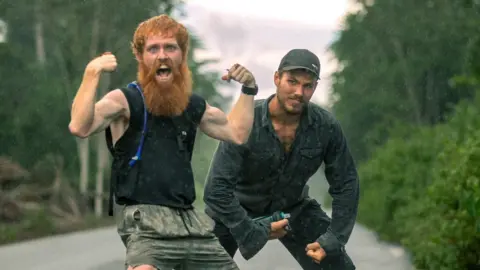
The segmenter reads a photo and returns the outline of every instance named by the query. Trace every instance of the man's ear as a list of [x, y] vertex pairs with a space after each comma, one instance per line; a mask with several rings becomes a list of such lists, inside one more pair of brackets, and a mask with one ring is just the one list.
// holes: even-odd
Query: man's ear
[[280, 82], [281, 78], [280, 75], [278, 71], [277, 70], [274, 74], [274, 83], [277, 88], [280, 84]]

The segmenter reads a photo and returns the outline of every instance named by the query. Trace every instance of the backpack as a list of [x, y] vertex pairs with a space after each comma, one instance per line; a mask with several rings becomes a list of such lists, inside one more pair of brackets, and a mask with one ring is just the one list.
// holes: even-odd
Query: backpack
[[[187, 132], [193, 123], [188, 108], [183, 114], [172, 118], [173, 123], [176, 129], [177, 136], [176, 137], [179, 150], [184, 153], [186, 160], [190, 161], [192, 156], [195, 139], [188, 141], [186, 139], [188, 134]], [[130, 167], [135, 166], [136, 162], [141, 159], [142, 152], [145, 138], [148, 128], [147, 121], [148, 123], [148, 116], [144, 94], [137, 82], [133, 82], [128, 84], [126, 88], [122, 88], [123, 91], [134, 91], [141, 96], [143, 111], [143, 117], [141, 137], [134, 156], [130, 158], [128, 165]], [[109, 216], [113, 216], [113, 205], [116, 182], [111, 179], [110, 182], [109, 201], [108, 212]], [[115, 152], [113, 144], [111, 130], [108, 126], [105, 131], [105, 137], [108, 149], [112, 156], [115, 157]], [[194, 129], [193, 139], [195, 135], [196, 130]], [[135, 104], [134, 106], [141, 105], [139, 104]], [[134, 110], [130, 109], [131, 113]]]

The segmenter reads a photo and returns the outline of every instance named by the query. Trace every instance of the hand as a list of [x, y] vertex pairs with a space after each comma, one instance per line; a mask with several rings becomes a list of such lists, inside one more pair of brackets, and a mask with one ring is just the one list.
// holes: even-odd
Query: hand
[[287, 231], [286, 232], [285, 228], [288, 224], [288, 220], [286, 219], [282, 219], [282, 220], [274, 222], [271, 223], [271, 229], [270, 233], [269, 240], [277, 239], [281, 238], [286, 235]]
[[250, 88], [254, 88], [256, 85], [255, 79], [252, 73], [247, 69], [239, 64], [235, 64], [228, 70], [228, 74], [222, 76], [222, 80], [230, 81], [232, 79]]
[[115, 70], [117, 66], [117, 61], [115, 56], [109, 52], [105, 52], [105, 53], [89, 62], [86, 69], [89, 70], [93, 71], [97, 73], [100, 73], [104, 71], [110, 72]]
[[320, 245], [318, 242], [313, 242], [315, 243], [308, 244], [306, 248], [307, 256], [311, 257], [315, 263], [319, 264], [326, 256], [326, 254], [324, 250]]

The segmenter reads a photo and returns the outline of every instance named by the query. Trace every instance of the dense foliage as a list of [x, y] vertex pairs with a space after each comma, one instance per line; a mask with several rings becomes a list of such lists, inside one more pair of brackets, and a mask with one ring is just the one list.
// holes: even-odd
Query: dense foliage
[[477, 269], [480, 265], [480, 148], [480, 84], [480, 17], [478, 1], [412, 1], [377, 0], [357, 13], [349, 15], [337, 41], [332, 44], [332, 49], [340, 63], [340, 68], [334, 74], [333, 92], [337, 101], [334, 106], [334, 111], [345, 129], [359, 166], [361, 182], [361, 198], [358, 220], [376, 231], [382, 239], [402, 244], [411, 252], [416, 269], [448, 270]]

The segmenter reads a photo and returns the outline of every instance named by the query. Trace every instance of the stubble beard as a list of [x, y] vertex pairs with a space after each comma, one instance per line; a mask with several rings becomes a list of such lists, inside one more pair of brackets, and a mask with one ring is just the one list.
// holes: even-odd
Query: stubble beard
[[301, 115], [306, 106], [306, 104], [302, 102], [301, 104], [301, 108], [298, 110], [292, 109], [287, 106], [286, 101], [288, 98], [289, 97], [281, 98], [278, 94], [276, 95], [281, 109], [288, 115], [295, 116]]

